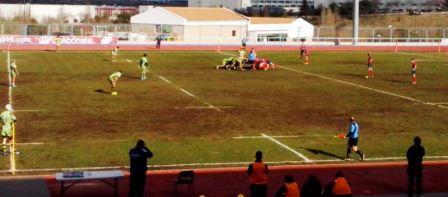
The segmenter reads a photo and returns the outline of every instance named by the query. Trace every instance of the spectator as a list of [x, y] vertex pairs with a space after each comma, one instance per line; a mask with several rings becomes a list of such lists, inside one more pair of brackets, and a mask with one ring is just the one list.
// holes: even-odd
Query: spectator
[[156, 49], [160, 49], [161, 45], [161, 42], [163, 38], [162, 39], [162, 35], [158, 35], [160, 36], [157, 36], [156, 41]]
[[334, 179], [332, 190], [332, 196], [335, 197], [352, 197], [352, 193], [351, 188], [344, 176], [345, 175], [341, 172], [339, 170], [336, 174], [335, 181]]
[[284, 179], [284, 183], [276, 193], [275, 192], [275, 197], [300, 197], [300, 190], [298, 185], [294, 180], [293, 176], [291, 175], [286, 175]]
[[145, 146], [145, 142], [141, 139], [137, 141], [136, 146], [130, 150], [129, 154], [130, 158], [130, 186], [128, 196], [131, 197], [144, 197], [144, 191], [146, 180], [147, 164], [147, 160], [153, 157], [153, 153]]
[[255, 155], [256, 159], [253, 163], [248, 166], [248, 168], [247, 172], [249, 176], [249, 180], [251, 193], [251, 197], [267, 197], [267, 190], [268, 176], [267, 178], [268, 170], [268, 166], [262, 161], [263, 155], [261, 151], [257, 151]]
[[301, 197], [321, 197], [322, 195], [322, 188], [321, 183], [317, 178], [315, 175], [310, 175], [308, 178], [308, 179], [303, 185], [301, 189]]
[[416, 183], [416, 192], [418, 197], [422, 196], [423, 191], [422, 174], [423, 167], [422, 163], [424, 155], [425, 155], [425, 150], [423, 146], [421, 146], [421, 138], [417, 136], [417, 137], [414, 138], [414, 145], [413, 145], [408, 149], [407, 154], [408, 166], [407, 170], [408, 176], [408, 197], [412, 197], [414, 192], [414, 179]]

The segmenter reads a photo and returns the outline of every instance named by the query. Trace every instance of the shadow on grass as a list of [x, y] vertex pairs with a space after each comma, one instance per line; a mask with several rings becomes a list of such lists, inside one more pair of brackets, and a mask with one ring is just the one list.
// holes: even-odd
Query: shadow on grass
[[103, 59], [104, 62], [111, 62], [113, 60], [107, 59]]
[[347, 73], [346, 73], [342, 74], [342, 75], [355, 78], [365, 78], [365, 75], [355, 74]]
[[1, 86], [5, 86], [8, 87], [10, 86], [6, 83], [0, 83]]
[[122, 76], [123, 78], [136, 79], [140, 80], [141, 78], [140, 77], [128, 76]]
[[344, 159], [343, 157], [336, 155], [332, 153], [327, 152], [323, 150], [308, 148], [303, 147], [302, 149], [306, 150], [316, 155], [323, 155], [339, 159], [342, 159], [340, 160]]
[[96, 89], [98, 90], [94, 90], [94, 92], [99, 93], [106, 94], [110, 94], [111, 92], [103, 90], [104, 89]]

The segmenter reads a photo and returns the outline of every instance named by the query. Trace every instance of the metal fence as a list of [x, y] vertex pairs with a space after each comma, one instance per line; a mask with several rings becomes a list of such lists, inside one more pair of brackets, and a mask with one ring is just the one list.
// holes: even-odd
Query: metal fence
[[[5, 23], [0, 25], [0, 35], [59, 35], [82, 36], [117, 36], [119, 40], [135, 42], [154, 41], [157, 36], [163, 35], [164, 40], [169, 41], [197, 41], [206, 43], [209, 42], [221, 42], [224, 44], [227, 42], [241, 42], [242, 38], [250, 42], [297, 42], [301, 38], [286, 39], [282, 37], [272, 37], [262, 40], [255, 38], [247, 37], [248, 33], [244, 27], [240, 27], [236, 35], [224, 27], [219, 28], [206, 26], [194, 31], [199, 32], [197, 35], [192, 35], [190, 31], [183, 26], [161, 25], [127, 24], [13, 24]], [[443, 40], [448, 39], [448, 28], [376, 28], [365, 28], [360, 28], [360, 37], [370, 43], [387, 42], [426, 42], [430, 40]], [[337, 45], [341, 39], [346, 40], [352, 36], [352, 28], [340, 27], [315, 27], [313, 41], [318, 42], [324, 41], [327, 42], [332, 40]], [[214, 31], [217, 36], [202, 36], [201, 32], [209, 32]]]

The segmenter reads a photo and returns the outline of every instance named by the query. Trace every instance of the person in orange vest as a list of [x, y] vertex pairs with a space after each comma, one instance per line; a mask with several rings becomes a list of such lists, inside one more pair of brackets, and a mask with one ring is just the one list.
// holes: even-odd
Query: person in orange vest
[[261, 151], [257, 151], [255, 155], [256, 160], [251, 164], [248, 167], [247, 174], [248, 172], [251, 193], [250, 197], [267, 197], [267, 193], [268, 175], [267, 177], [268, 171], [268, 166], [262, 161], [263, 155]]
[[295, 183], [293, 176], [291, 175], [286, 175], [284, 179], [284, 183], [280, 188], [275, 194], [275, 197], [300, 197], [300, 190], [298, 185], [296, 181]]
[[351, 188], [344, 176], [344, 175], [341, 171], [337, 171], [339, 172], [336, 172], [336, 176], [334, 182], [333, 181], [332, 193], [334, 197], [352, 197], [352, 193]]

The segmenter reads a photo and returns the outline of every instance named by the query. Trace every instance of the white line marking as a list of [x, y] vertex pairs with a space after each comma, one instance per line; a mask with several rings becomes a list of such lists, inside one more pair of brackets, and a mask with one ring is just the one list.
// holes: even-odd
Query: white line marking
[[42, 145], [45, 143], [39, 142], [28, 142], [26, 143], [16, 143], [16, 145], [26, 145], [24, 146], [29, 145]]
[[413, 55], [425, 57], [429, 57], [433, 58], [442, 59], [446, 60], [446, 57], [436, 56], [424, 54], [413, 53], [407, 52], [399, 52], [400, 54], [409, 55]]
[[[263, 136], [236, 136], [231, 138], [235, 139], [251, 139], [266, 138]], [[281, 135], [279, 136], [271, 136], [269, 137], [276, 138], [297, 138], [302, 136], [296, 135]], [[305, 135], [304, 137], [306, 137]]]
[[295, 154], [305, 160], [305, 162], [312, 162], [311, 160], [306, 157], [302, 154], [295, 150], [282, 143], [275, 139], [267, 135], [263, 134], [260, 134], [264, 137], [270, 140], [279, 145]]
[[442, 105], [438, 105], [433, 103], [409, 97], [381, 90], [353, 83], [332, 78], [317, 74], [307, 72], [295, 69], [290, 68], [285, 66], [277, 66], [280, 68], [303, 74], [310, 75], [316, 77], [333, 81], [340, 83], [357, 87], [388, 95], [396, 97], [410, 101], [420, 103], [425, 105], [429, 105], [433, 106], [435, 105], [441, 108], [443, 108], [448, 109], [448, 107]]
[[192, 97], [196, 97], [196, 96], [186, 90], [182, 88], [180, 88], [181, 91], [188, 95]]
[[[167, 168], [185, 167], [218, 166], [238, 166], [247, 165], [253, 162], [222, 162], [220, 163], [201, 163], [179, 164], [155, 165], [149, 165], [148, 167], [153, 169], [160, 168], [158, 169]], [[95, 170], [118, 169], [128, 169], [130, 166], [108, 166], [104, 167], [89, 167], [67, 168], [53, 168], [31, 169], [17, 169], [16, 172], [34, 172], [55, 171], [78, 170]], [[277, 165], [300, 164], [305, 164], [311, 162], [301, 161], [275, 161], [271, 162], [265, 162], [266, 164]], [[367, 161], [390, 161], [405, 160], [405, 157], [386, 157], [382, 158], [366, 158]], [[340, 163], [344, 163], [348, 162], [343, 160], [337, 159], [330, 159], [326, 160], [313, 160], [312, 163], [332, 163], [336, 162]], [[424, 159], [448, 159], [448, 156], [425, 156]], [[0, 173], [9, 173], [11, 170], [0, 170]]]
[[159, 75], [158, 77], [164, 81], [168, 83], [174, 87], [178, 89], [189, 96], [193, 97], [194, 98], [198, 101], [211, 108], [219, 112], [222, 112], [222, 110], [211, 104], [207, 102], [200, 99], [193, 94], [186, 90], [174, 84], [170, 81], [162, 76]]
[[38, 112], [43, 110], [35, 109], [24, 109], [22, 110], [13, 110], [16, 112]]
[[167, 79], [161, 76], [158, 76], [159, 78], [168, 83], [171, 84], [171, 83], [172, 82]]
[[[188, 107], [173, 107], [176, 109], [213, 109], [212, 107], [208, 106], [192, 106]], [[214, 107], [223, 109], [226, 108], [226, 109], [235, 108], [234, 106], [216, 106]]]

